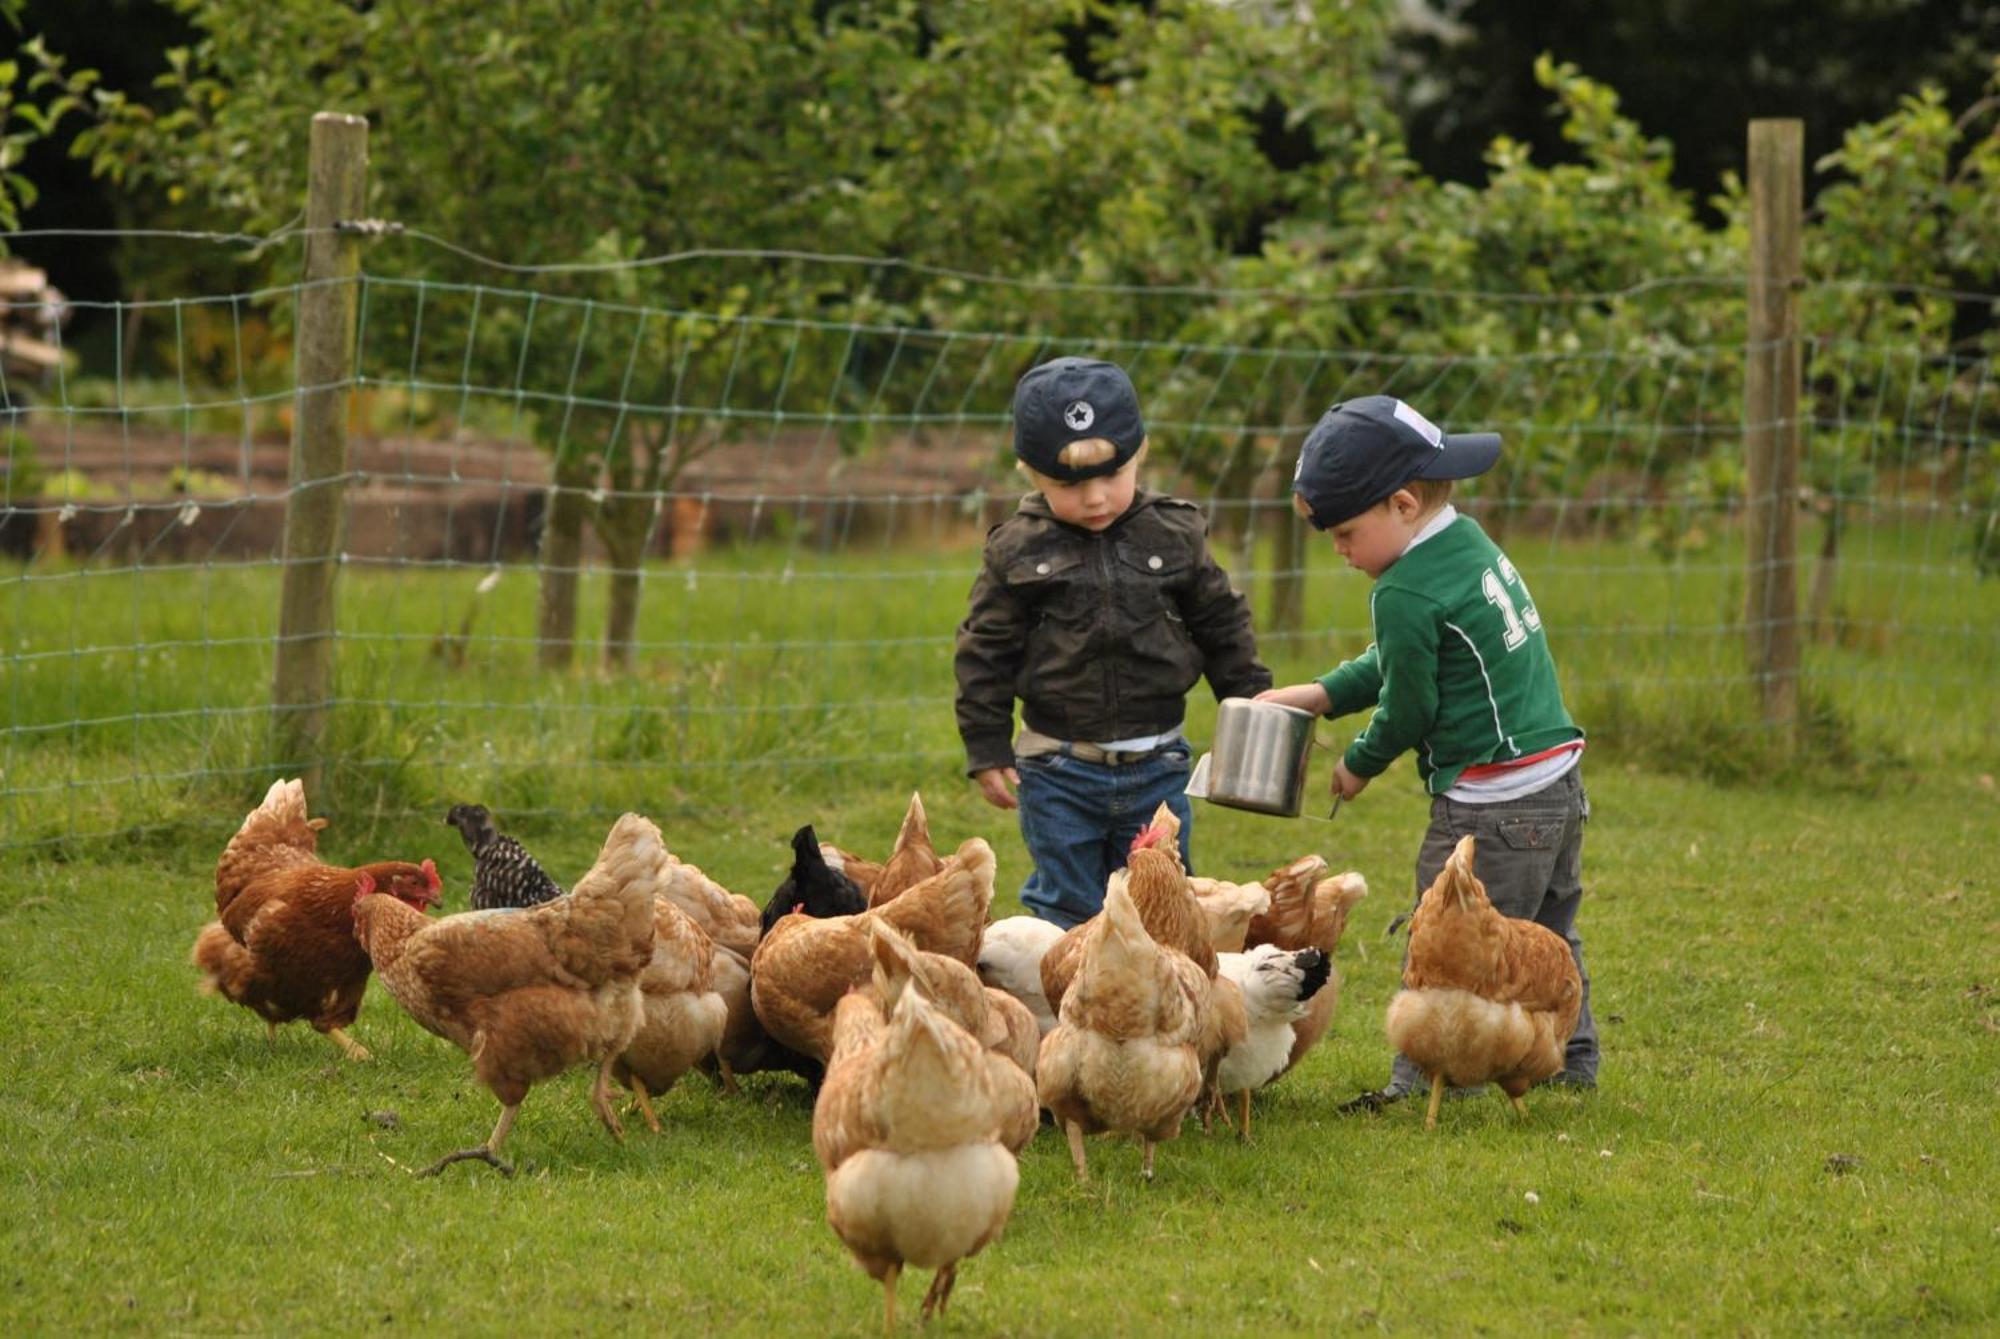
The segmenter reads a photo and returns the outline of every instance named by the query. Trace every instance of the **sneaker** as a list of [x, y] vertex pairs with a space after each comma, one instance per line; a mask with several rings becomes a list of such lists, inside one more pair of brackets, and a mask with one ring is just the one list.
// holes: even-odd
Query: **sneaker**
[[1407, 1090], [1392, 1086], [1377, 1090], [1367, 1090], [1335, 1108], [1339, 1114], [1353, 1114], [1374, 1113], [1408, 1096]]
[[1573, 1070], [1566, 1069], [1540, 1082], [1540, 1086], [1545, 1086], [1577, 1091], [1595, 1091], [1597, 1087], [1595, 1075]]

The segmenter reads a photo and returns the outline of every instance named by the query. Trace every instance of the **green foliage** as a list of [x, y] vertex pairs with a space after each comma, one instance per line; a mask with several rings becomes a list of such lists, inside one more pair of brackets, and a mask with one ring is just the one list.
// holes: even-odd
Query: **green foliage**
[[[370, 212], [532, 270], [503, 292], [480, 261], [409, 238], [371, 243], [363, 376], [432, 399], [477, 403], [604, 478], [614, 499], [663, 487], [717, 442], [804, 425], [859, 453], [884, 432], [1002, 422], [1014, 377], [1061, 342], [1128, 362], [1163, 445], [1197, 488], [1287, 465], [1299, 431], [1330, 400], [1365, 389], [1401, 392], [1446, 420], [1499, 426], [1511, 448], [1478, 492], [1516, 509], [1577, 498], [1610, 529], [1630, 529], [1663, 504], [1713, 496], [1741, 436], [1745, 198], [1733, 177], [1721, 183], [1714, 228], [1673, 180], [1674, 152], [1625, 113], [1615, 90], [1545, 53], [1533, 68], [1572, 160], [1542, 163], [1517, 139], [1492, 139], [1481, 184], [1437, 183], [1417, 168], [1373, 76], [1389, 37], [1386, 4], [1266, 9], [1179, 0], [1155, 8], [1032, 0], [979, 6], [688, 3], [520, 3], [496, 26], [472, 0], [331, 7], [306, 0], [175, 0], [201, 38], [171, 57], [158, 110], [119, 91], [88, 89], [96, 119], [78, 147], [123, 185], [262, 233], [297, 218], [312, 112], [360, 108], [371, 121]], [[1910, 473], [1975, 494], [1986, 485], [1995, 317], [1953, 293], [1993, 282], [2000, 237], [2000, 82], [1990, 97], [1954, 116], [1936, 90], [1921, 90], [1827, 156], [1807, 250], [1807, 484], [1822, 511], [1910, 491]], [[614, 505], [595, 516], [608, 542], [635, 543], [643, 521]], [[228, 351], [195, 330], [190, 355], [222, 372]], [[293, 251], [277, 245], [255, 262], [282, 281]], [[889, 258], [853, 264], [787, 259], [791, 252]], [[262, 363], [283, 369], [283, 308]]]
[[[32, 38], [18, 45], [15, 57], [0, 61], [0, 231], [18, 228], [21, 211], [33, 205], [37, 197], [36, 184], [19, 170], [29, 146], [52, 135], [64, 117], [81, 109], [96, 80], [92, 71], [68, 71], [61, 56], [50, 52], [40, 38]], [[24, 0], [8, 0], [0, 6], [0, 18], [16, 27]]]
[[33, 441], [22, 431], [17, 420], [9, 423], [5, 435], [5, 470], [4, 501], [11, 503], [18, 499], [24, 501], [41, 496], [48, 487], [48, 476], [41, 463]]

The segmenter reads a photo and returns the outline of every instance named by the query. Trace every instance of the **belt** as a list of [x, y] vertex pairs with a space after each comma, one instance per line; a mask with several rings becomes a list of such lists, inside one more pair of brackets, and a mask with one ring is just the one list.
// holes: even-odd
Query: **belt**
[[1015, 741], [1014, 752], [1018, 758], [1029, 758], [1058, 753], [1094, 764], [1114, 766], [1132, 763], [1153, 757], [1170, 745], [1165, 744], [1142, 750], [1107, 750], [1095, 744], [1081, 741], [1066, 741], [1023, 727]]

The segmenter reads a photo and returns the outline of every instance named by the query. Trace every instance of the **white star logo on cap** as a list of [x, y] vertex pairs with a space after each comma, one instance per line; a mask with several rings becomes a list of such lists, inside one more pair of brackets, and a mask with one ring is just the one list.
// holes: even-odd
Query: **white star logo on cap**
[[1070, 403], [1063, 412], [1064, 423], [1073, 431], [1080, 432], [1087, 430], [1094, 422], [1095, 415], [1092, 406], [1086, 401], [1078, 400]]

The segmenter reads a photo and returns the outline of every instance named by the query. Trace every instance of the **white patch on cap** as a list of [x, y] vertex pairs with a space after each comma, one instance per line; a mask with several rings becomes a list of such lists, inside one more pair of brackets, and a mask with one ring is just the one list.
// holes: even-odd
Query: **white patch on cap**
[[1393, 413], [1395, 418], [1403, 422], [1417, 432], [1434, 448], [1442, 449], [1443, 437], [1442, 431], [1421, 414], [1402, 401], [1396, 400]]
[[1077, 400], [1070, 403], [1063, 411], [1064, 422], [1072, 431], [1081, 432], [1090, 428], [1095, 420], [1094, 408], [1085, 400]]

